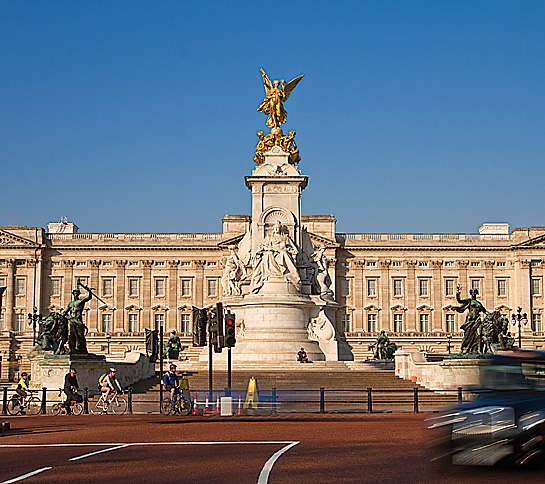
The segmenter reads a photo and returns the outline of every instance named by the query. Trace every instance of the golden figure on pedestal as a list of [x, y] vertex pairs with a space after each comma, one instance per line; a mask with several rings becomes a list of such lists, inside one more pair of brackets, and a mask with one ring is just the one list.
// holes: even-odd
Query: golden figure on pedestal
[[266, 96], [257, 111], [262, 112], [268, 116], [266, 125], [271, 128], [271, 132], [266, 135], [263, 131], [259, 131], [257, 135], [259, 139], [256, 149], [256, 154], [253, 160], [259, 165], [263, 164], [265, 160], [264, 154], [275, 146], [281, 147], [281, 149], [289, 154], [288, 160], [290, 164], [297, 164], [300, 160], [299, 151], [295, 142], [295, 131], [291, 131], [285, 136], [282, 131], [280, 125], [286, 122], [287, 117], [287, 113], [282, 104], [287, 100], [298, 83], [305, 76], [302, 74], [286, 84], [285, 80], [274, 80], [272, 83], [264, 70], [260, 69], [262, 73]]

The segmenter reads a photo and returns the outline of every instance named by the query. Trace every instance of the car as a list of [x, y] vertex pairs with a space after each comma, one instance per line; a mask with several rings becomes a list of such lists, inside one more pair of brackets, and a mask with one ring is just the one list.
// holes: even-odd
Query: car
[[443, 431], [439, 440], [442, 450], [439, 455], [448, 457], [453, 465], [473, 465], [477, 466], [510, 465], [542, 468], [545, 462], [544, 444], [545, 428], [545, 351], [520, 351], [520, 350], [487, 356], [480, 363], [480, 387], [471, 390], [475, 398], [457, 406], [429, 421], [431, 429]]

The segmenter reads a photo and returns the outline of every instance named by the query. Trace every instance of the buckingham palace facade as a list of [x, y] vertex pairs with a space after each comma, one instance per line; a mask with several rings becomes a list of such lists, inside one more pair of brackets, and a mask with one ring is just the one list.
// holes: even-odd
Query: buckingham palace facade
[[[76, 225], [66, 221], [48, 224], [48, 228], [17, 226], [0, 226], [0, 287], [6, 287], [0, 319], [0, 378], [12, 379], [28, 364], [25, 355], [32, 348], [35, 335], [32, 313], [43, 315], [66, 308], [78, 279], [95, 290], [101, 301], [94, 297], [86, 307], [84, 320], [89, 330], [87, 337], [89, 352], [122, 356], [128, 351], [145, 349], [145, 329], [163, 326], [166, 331], [176, 330], [184, 345], [183, 358], [196, 359], [201, 350], [191, 346], [192, 307], [208, 307], [221, 300], [222, 257], [227, 254], [230, 241], [237, 240], [250, 228], [251, 216], [226, 215], [222, 233], [205, 234], [187, 233], [110, 233], [81, 233]], [[545, 258], [545, 227], [519, 228], [511, 230], [507, 224], [485, 223], [473, 234], [336, 234], [334, 216], [303, 216], [302, 223], [307, 231], [325, 244], [337, 307], [335, 323], [339, 337], [348, 344], [355, 360], [367, 359], [371, 353], [367, 348], [382, 328], [400, 348], [413, 348], [428, 352], [444, 353], [459, 351], [465, 315], [451, 309], [456, 303], [456, 290], [460, 285], [462, 297], [468, 297], [469, 289], [477, 289], [480, 299], [488, 311], [497, 310], [509, 317], [521, 306], [529, 322], [520, 329], [523, 348], [542, 349], [545, 341], [543, 330], [543, 269]], [[518, 339], [519, 327], [511, 325], [511, 334]]]

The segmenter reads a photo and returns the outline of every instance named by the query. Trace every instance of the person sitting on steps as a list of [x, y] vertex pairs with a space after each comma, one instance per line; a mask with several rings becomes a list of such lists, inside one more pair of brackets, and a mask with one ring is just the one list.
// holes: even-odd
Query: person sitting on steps
[[305, 348], [301, 348], [299, 352], [297, 354], [297, 361], [301, 363], [307, 363], [309, 362], [307, 354], [304, 349]]

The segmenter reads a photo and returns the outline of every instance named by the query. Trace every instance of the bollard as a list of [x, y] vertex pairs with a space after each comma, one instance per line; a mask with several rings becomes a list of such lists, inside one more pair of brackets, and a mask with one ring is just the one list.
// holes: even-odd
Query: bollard
[[320, 389], [320, 413], [325, 413], [325, 389], [326, 388], [322, 387]]
[[367, 389], [367, 401], [368, 413], [372, 413], [373, 412], [372, 401], [372, 389], [373, 388], [369, 387]]
[[277, 400], [276, 387], [273, 387], [272, 390], [272, 399], [271, 397], [272, 403], [272, 413], [276, 413], [276, 402]]
[[132, 387], [128, 387], [127, 392], [128, 390], [128, 413], [131, 414], [133, 413], [133, 391]]
[[8, 389], [7, 387], [3, 387], [2, 409], [2, 413], [3, 415], [7, 415], [7, 393]]
[[41, 405], [40, 414], [46, 414], [47, 398], [47, 389], [46, 387], [42, 387], [42, 400]]
[[414, 413], [419, 413], [419, 408], [418, 391], [418, 387], [415, 387], [414, 390]]
[[458, 404], [462, 404], [463, 400], [462, 387], [458, 387], [457, 392], [458, 390]]
[[84, 402], [83, 400], [84, 406], [84, 414], [89, 414], [89, 401], [88, 403], [89, 395], [89, 388], [87, 387], [85, 387], [84, 392]]

